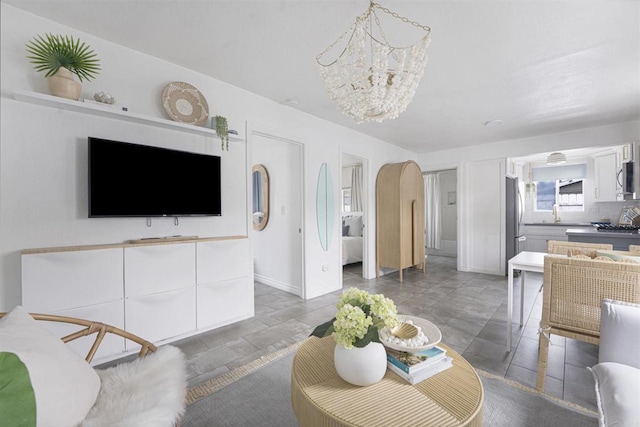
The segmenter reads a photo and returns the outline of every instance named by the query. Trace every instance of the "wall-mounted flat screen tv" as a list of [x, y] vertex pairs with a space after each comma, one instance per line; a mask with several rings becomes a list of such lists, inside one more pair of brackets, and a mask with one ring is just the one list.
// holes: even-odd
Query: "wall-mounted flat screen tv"
[[221, 216], [221, 160], [219, 156], [201, 154], [91, 137], [88, 137], [88, 181], [89, 198], [88, 217], [154, 217], [177, 216]]

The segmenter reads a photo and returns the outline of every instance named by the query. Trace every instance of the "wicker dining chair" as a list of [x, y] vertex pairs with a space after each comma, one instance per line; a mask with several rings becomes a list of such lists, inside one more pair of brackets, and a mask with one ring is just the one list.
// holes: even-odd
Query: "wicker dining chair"
[[547, 253], [552, 254], [558, 254], [570, 256], [579, 254], [588, 256], [591, 258], [595, 258], [597, 250], [613, 250], [613, 244], [584, 243], [582, 242], [574, 242], [550, 240], [547, 243]]
[[629, 249], [628, 247], [629, 252], [633, 252], [635, 254], [640, 254], [640, 245], [629, 245]]
[[536, 387], [540, 391], [544, 391], [550, 336], [557, 335], [599, 345], [601, 300], [605, 298], [625, 302], [640, 303], [640, 264], [632, 261], [621, 262], [554, 255], [546, 255], [544, 263], [544, 282], [542, 316], [539, 333], [538, 365]]

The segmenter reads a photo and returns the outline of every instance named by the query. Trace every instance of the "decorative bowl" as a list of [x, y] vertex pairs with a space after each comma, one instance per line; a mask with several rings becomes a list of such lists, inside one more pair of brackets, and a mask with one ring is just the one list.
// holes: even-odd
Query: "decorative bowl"
[[442, 335], [438, 327], [431, 322], [425, 319], [413, 316], [403, 315], [398, 315], [398, 319], [400, 323], [411, 321], [416, 326], [420, 328], [427, 339], [426, 343], [420, 346], [412, 347], [399, 344], [388, 341], [385, 337], [385, 332], [390, 333], [389, 329], [384, 327], [380, 334], [380, 342], [386, 347], [399, 351], [414, 353], [431, 348], [441, 342]]

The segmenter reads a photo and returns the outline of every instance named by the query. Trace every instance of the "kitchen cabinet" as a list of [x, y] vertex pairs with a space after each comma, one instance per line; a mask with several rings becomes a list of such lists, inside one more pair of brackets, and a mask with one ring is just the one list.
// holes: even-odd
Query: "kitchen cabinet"
[[564, 227], [552, 225], [547, 226], [541, 225], [525, 225], [524, 232], [526, 239], [524, 243], [524, 250], [534, 252], [547, 252], [547, 241], [552, 240], [567, 241], [566, 228]]
[[618, 155], [614, 152], [605, 153], [594, 156], [594, 182], [594, 202], [607, 202], [618, 201], [618, 187], [617, 183], [618, 161]]

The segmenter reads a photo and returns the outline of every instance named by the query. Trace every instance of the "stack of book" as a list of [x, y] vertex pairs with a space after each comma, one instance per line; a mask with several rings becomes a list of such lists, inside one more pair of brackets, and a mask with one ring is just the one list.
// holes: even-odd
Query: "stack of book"
[[447, 369], [452, 366], [452, 358], [446, 355], [446, 350], [435, 345], [434, 347], [415, 353], [404, 352], [386, 348], [387, 356], [387, 365], [392, 371], [412, 384], [418, 383]]

